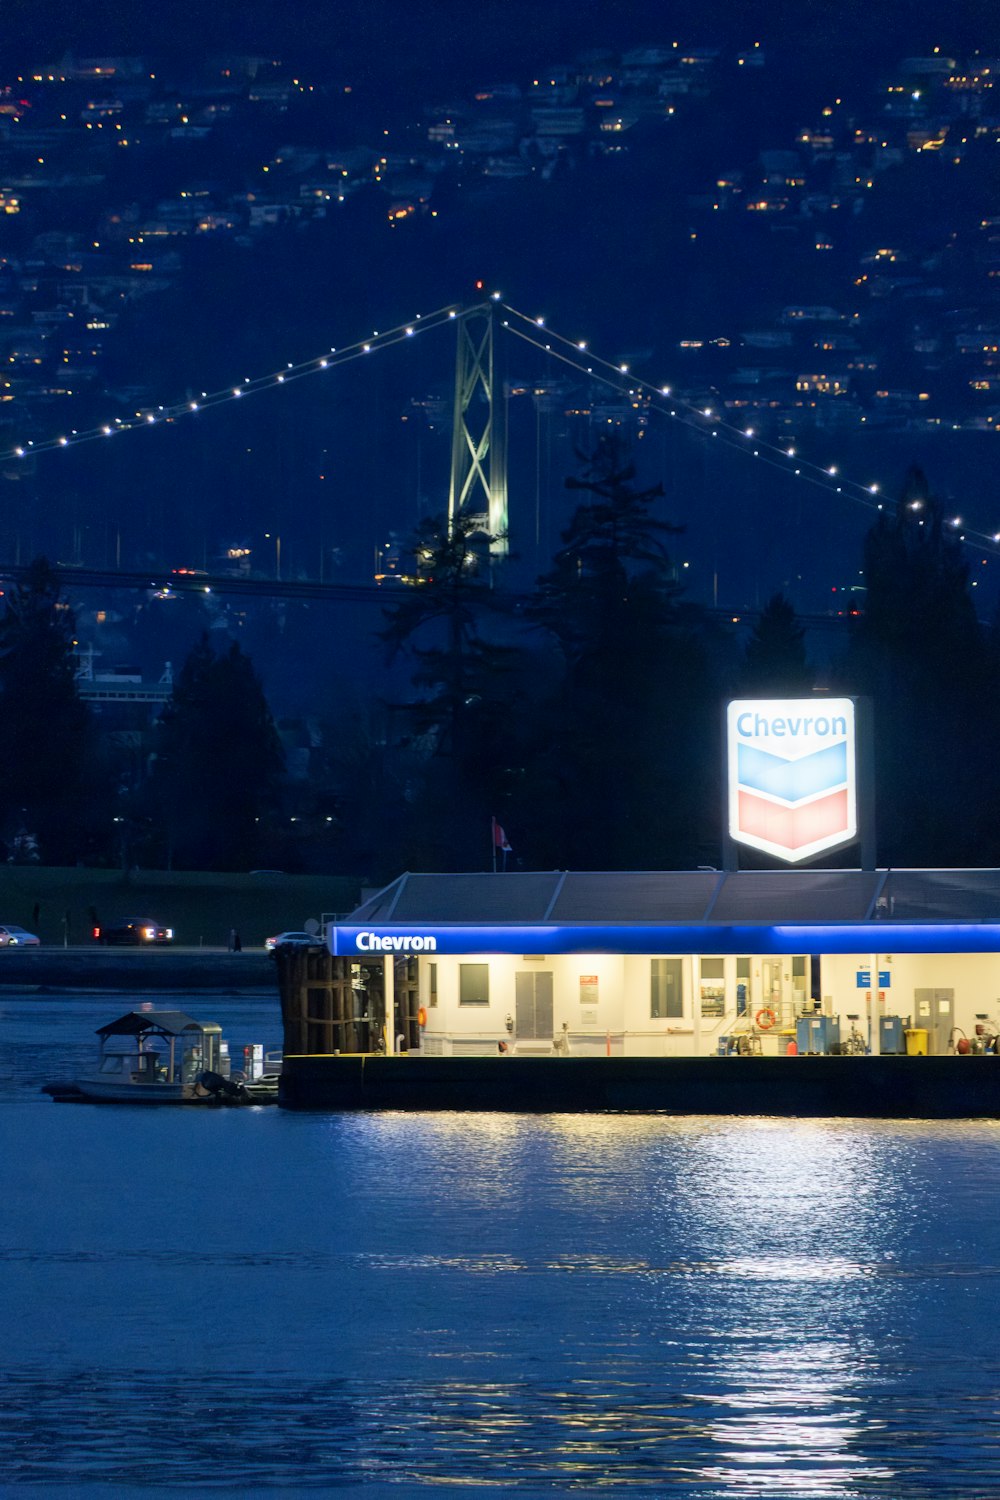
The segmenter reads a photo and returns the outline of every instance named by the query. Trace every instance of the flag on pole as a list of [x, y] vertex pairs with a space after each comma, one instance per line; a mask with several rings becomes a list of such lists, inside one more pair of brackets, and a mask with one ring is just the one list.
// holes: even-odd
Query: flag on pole
[[497, 851], [501, 852], [501, 869], [506, 872], [507, 854], [512, 851], [504, 830], [495, 817], [491, 817], [492, 867], [494, 874], [497, 869]]

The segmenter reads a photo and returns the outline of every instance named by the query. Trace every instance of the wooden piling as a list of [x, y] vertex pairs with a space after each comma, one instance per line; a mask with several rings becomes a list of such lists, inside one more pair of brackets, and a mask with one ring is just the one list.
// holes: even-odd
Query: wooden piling
[[[325, 949], [289, 946], [274, 951], [284, 1030], [284, 1053], [299, 1056], [376, 1052], [380, 1049], [386, 1018], [382, 960], [360, 963], [350, 957], [330, 955]], [[403, 1036], [406, 1051], [419, 1048], [419, 962], [414, 956], [402, 956], [395, 961], [393, 1037]]]

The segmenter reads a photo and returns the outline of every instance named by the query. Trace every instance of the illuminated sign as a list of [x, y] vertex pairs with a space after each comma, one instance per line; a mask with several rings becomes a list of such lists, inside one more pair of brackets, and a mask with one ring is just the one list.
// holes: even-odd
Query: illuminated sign
[[852, 698], [815, 698], [735, 700], [727, 708], [728, 831], [733, 841], [753, 847], [790, 863], [802, 862], [857, 838], [857, 817], [855, 707]]
[[355, 944], [359, 952], [384, 951], [410, 953], [437, 950], [437, 939], [431, 935], [413, 935], [387, 934], [381, 935], [371, 931], [361, 931], [356, 935]]
[[779, 955], [810, 953], [865, 955], [872, 952], [877, 937], [879, 948], [896, 953], [1000, 953], [1000, 923], [879, 922], [765, 924], [683, 923], [487, 925], [437, 922], [423, 930], [424, 949], [403, 946], [414, 937], [385, 926], [377, 930], [357, 925], [331, 925], [327, 930], [329, 952], [357, 960], [383, 964], [391, 954], [474, 955], [582, 954], [680, 955], [689, 954], [746, 954]]

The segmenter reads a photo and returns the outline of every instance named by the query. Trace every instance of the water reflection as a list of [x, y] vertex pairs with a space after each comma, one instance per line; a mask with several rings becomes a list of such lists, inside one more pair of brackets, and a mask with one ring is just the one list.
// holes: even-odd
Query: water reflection
[[719, 1451], [699, 1470], [703, 1478], [717, 1481], [726, 1495], [778, 1494], [793, 1475], [798, 1494], [848, 1498], [872, 1492], [874, 1482], [892, 1482], [897, 1468], [866, 1453], [864, 1390], [858, 1372], [871, 1354], [849, 1338], [797, 1340], [794, 1333], [768, 1347], [730, 1348], [720, 1353], [711, 1376], [720, 1413], [708, 1423], [709, 1435]]
[[614, 1490], [671, 1500], [931, 1500], [979, 1500], [995, 1491], [997, 1357], [991, 1312], [1000, 1264], [1000, 1131], [996, 1126], [591, 1116], [292, 1116], [277, 1112], [145, 1112], [61, 1107], [26, 1095], [30, 1056], [45, 1036], [14, 1008], [16, 1078], [0, 1110], [0, 1344], [0, 1488], [60, 1487], [80, 1500], [114, 1500], [145, 1485], [180, 1495], [351, 1491], [398, 1500], [434, 1487], [539, 1496]]

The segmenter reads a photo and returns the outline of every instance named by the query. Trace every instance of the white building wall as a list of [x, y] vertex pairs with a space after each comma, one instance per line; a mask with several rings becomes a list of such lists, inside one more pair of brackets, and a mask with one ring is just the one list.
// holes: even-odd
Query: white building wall
[[624, 1025], [626, 986], [625, 975], [627, 960], [620, 954], [573, 954], [559, 956], [549, 961], [554, 972], [554, 1033], [559, 1036], [565, 1022], [567, 1044], [572, 1055], [619, 1054], [622, 1049], [621, 1042]]
[[651, 955], [633, 955], [624, 959], [626, 992], [623, 1047], [624, 1054], [632, 1056], [676, 1056], [691, 1055], [696, 1049], [696, 1024], [693, 1005], [692, 958], [688, 955], [680, 955], [682, 971], [683, 1015], [679, 1018], [671, 1017], [651, 1018]]
[[[544, 1044], [516, 1036], [516, 973], [547, 970], [553, 974], [553, 1035], [575, 1055], [691, 1056], [717, 1052], [720, 1038], [746, 1023], [765, 1004], [759, 959], [751, 959], [751, 976], [745, 1014], [737, 1014], [737, 958], [733, 954], [724, 959], [725, 1014], [704, 1017], [700, 1002], [699, 956], [681, 954], [683, 1013], [680, 1017], [651, 1017], [651, 958], [656, 955], [579, 954], [557, 955], [523, 955], [471, 954], [420, 959], [420, 1002], [427, 1012], [423, 1049], [429, 1053], [492, 1053], [503, 1040], [523, 1053], [544, 1050]], [[463, 963], [486, 963], [490, 969], [489, 1005], [459, 1004], [459, 966]], [[784, 1044], [778, 1028], [761, 1038], [764, 1052], [778, 1052]], [[430, 964], [437, 964], [437, 1007], [430, 1006]], [[774, 960], [785, 980], [790, 973], [791, 959]], [[508, 1016], [515, 1027], [507, 1029]]]
[[866, 990], [856, 984], [857, 971], [871, 972], [873, 958], [877, 958], [879, 972], [891, 974], [890, 986], [881, 990], [880, 1010], [883, 1015], [909, 1017], [917, 1024], [914, 993], [917, 988], [950, 989], [954, 991], [954, 1024], [968, 1035], [972, 1035], [977, 1013], [985, 1013], [994, 1021], [1000, 1024], [1000, 954], [869, 954], [826, 956], [822, 962], [822, 986], [824, 998], [829, 997], [829, 1010], [842, 1019], [849, 1013], [866, 1014]]
[[[763, 1055], [783, 1054], [795, 1033], [795, 1000], [809, 996], [808, 958], [803, 990], [793, 990], [793, 955], [770, 957], [752, 954], [745, 1012], [737, 1011], [737, 954], [724, 956], [725, 1011], [722, 1016], [702, 1015], [700, 955], [682, 955], [683, 1014], [679, 1017], [651, 1018], [651, 955], [583, 954], [533, 956], [488, 954], [453, 956], [420, 957], [420, 1004], [426, 1009], [423, 1048], [426, 1053], [496, 1052], [499, 1041], [507, 1041], [519, 1051], [516, 1030], [508, 1031], [507, 1018], [516, 1024], [516, 973], [549, 970], [553, 976], [553, 1030], [556, 1040], [564, 1037], [571, 1055], [691, 1056], [716, 1053], [720, 1039], [745, 1030], [763, 1008], [776, 1009], [776, 1025], [757, 1032]], [[1000, 954], [941, 954], [921, 955], [877, 954], [878, 970], [890, 972], [891, 981], [879, 1008], [884, 1016], [915, 1017], [915, 988], [953, 989], [955, 1025], [971, 1037], [978, 1012], [1000, 1025]], [[873, 954], [823, 956], [821, 963], [822, 1010], [840, 1020], [842, 1038], [849, 1032], [848, 1014], [859, 1014], [863, 1030], [867, 1020], [866, 993], [856, 985], [856, 973], [871, 969]], [[459, 1005], [459, 966], [463, 963], [487, 963], [490, 972], [489, 1005]], [[430, 963], [437, 963], [438, 1006], [429, 1006]], [[545, 1050], [544, 1044], [521, 1039], [521, 1052]], [[768, 979], [778, 981], [777, 995]]]
[[[528, 955], [468, 954], [459, 956], [442, 955], [420, 959], [420, 1002], [427, 1012], [423, 1049], [429, 1053], [480, 1050], [487, 1054], [497, 1050], [498, 1041], [508, 1041], [517, 1051], [516, 1016], [516, 973], [550, 971], [553, 977], [553, 1036], [564, 1035], [570, 1052], [589, 1053], [620, 1052], [623, 1023], [623, 957], [614, 954]], [[490, 969], [488, 1005], [460, 1005], [460, 964], [487, 963]], [[430, 964], [437, 962], [437, 1007], [430, 1006]], [[537, 1050], [537, 1043], [522, 1039], [522, 1050]], [[508, 1016], [515, 1029], [507, 1029]]]

